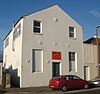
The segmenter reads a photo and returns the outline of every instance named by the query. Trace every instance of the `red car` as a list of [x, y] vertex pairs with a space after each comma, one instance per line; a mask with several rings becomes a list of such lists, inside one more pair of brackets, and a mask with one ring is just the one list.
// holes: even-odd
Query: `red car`
[[53, 89], [60, 89], [64, 92], [68, 90], [69, 89], [74, 89], [85, 88], [85, 89], [89, 88], [89, 82], [80, 78], [80, 77], [73, 75], [60, 75], [62, 76], [54, 77], [49, 81], [49, 87]]

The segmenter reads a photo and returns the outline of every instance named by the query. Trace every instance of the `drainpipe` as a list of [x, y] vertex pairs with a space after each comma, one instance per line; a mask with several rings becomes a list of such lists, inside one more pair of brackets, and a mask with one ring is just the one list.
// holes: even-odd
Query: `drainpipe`
[[100, 77], [99, 64], [99, 41], [98, 34], [98, 30], [100, 27], [100, 26], [97, 26], [96, 29], [96, 39], [97, 51], [97, 77]]

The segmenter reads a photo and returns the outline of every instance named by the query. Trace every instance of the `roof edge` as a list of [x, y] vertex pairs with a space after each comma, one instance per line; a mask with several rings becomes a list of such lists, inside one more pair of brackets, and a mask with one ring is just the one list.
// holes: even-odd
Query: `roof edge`
[[[54, 4], [52, 5], [47, 7], [39, 10], [35, 11], [23, 16], [21, 16], [15, 24], [14, 27], [15, 27], [18, 22], [23, 18], [32, 14], [43, 10], [49, 8], [53, 6], [60, 6], [58, 4]], [[4, 41], [10, 33], [12, 30], [12, 28], [8, 33], [3, 40]]]
[[[20, 17], [16, 23], [14, 24], [14, 28], [18, 22], [23, 18], [25, 17], [22, 17], [24, 16]], [[4, 38], [3, 41], [7, 38], [7, 37], [11, 32], [12, 30], [12, 28]]]
[[47, 7], [37, 10], [28, 14], [23, 16], [24, 17], [28, 16], [34, 13], [36, 13], [49, 8], [54, 6], [58, 6], [59, 8], [59, 5], [58, 4], [55, 4], [51, 5]]

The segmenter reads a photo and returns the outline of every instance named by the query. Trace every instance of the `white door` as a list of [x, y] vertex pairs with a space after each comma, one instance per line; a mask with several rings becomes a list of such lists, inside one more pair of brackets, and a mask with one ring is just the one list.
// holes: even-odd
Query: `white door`
[[86, 80], [90, 80], [90, 67], [88, 66], [84, 66], [84, 79]]

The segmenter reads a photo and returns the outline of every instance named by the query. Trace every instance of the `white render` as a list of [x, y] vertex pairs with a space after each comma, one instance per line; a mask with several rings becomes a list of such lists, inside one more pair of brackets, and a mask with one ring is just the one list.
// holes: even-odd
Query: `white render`
[[[83, 45], [84, 51], [84, 68], [85, 66], [90, 68], [89, 69], [88, 71], [89, 71], [88, 75], [86, 75], [87, 76], [89, 76], [85, 78], [89, 78], [85, 80], [91, 80], [98, 76], [97, 73], [97, 46], [92, 44], [85, 44]], [[85, 77], [85, 73], [84, 75]], [[84, 69], [84, 71], [85, 71], [85, 70]]]
[[[60, 8], [56, 5], [53, 6], [40, 11], [25, 16], [20, 19], [15, 26], [7, 36], [5, 39], [8, 37], [9, 37], [9, 43], [8, 47], [4, 48], [4, 58], [3, 63], [5, 67], [5, 68], [9, 69], [11, 73], [14, 80], [15, 81], [17, 82], [18, 80], [15, 75], [17, 75], [20, 79], [20, 87], [29, 87], [44, 86], [48, 86], [49, 81], [52, 77], [52, 62], [60, 62], [60, 74], [74, 74], [84, 78], [83, 61], [83, 32], [82, 27], [67, 14]], [[43, 52], [43, 72], [37, 73], [39, 72], [32, 72], [32, 49], [41, 49]], [[77, 71], [69, 72], [69, 58], [68, 53], [71, 51], [76, 52], [77, 54]], [[43, 22], [42, 23], [42, 34], [34, 34], [33, 29], [33, 21], [36, 20]], [[15, 28], [20, 22], [21, 24], [21, 33], [19, 37], [13, 42], [13, 32]], [[75, 27], [76, 31], [76, 38], [69, 38], [69, 26], [71, 26]], [[61, 52], [61, 60], [52, 60], [52, 51], [57, 51]], [[15, 51], [12, 50], [13, 46], [14, 46]], [[6, 60], [5, 61], [5, 56], [7, 56]], [[15, 74], [15, 72], [16, 71], [17, 74]], [[16, 70], [14, 71], [11, 70]]]

